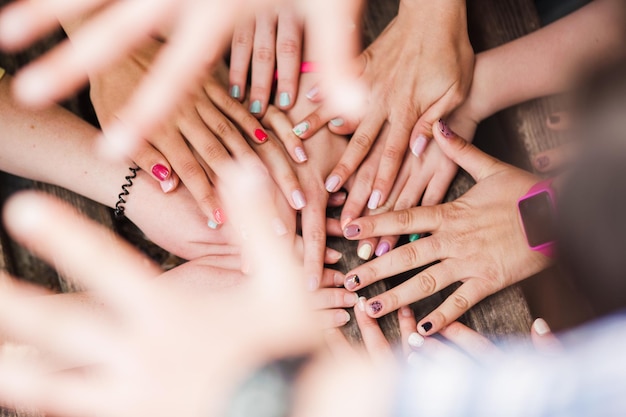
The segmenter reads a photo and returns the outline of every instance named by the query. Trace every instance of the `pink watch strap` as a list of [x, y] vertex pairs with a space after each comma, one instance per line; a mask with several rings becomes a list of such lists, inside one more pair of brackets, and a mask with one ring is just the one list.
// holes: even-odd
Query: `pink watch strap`
[[[556, 196], [553, 189], [551, 187], [553, 180], [552, 178], [539, 182], [532, 186], [528, 192], [522, 197], [518, 201], [518, 206], [521, 201], [539, 194], [545, 191], [549, 196], [552, 203], [553, 210], [556, 206]], [[548, 257], [552, 258], [555, 256], [554, 249], [554, 242], [550, 241], [534, 247], [530, 246], [531, 250], [537, 251]]]

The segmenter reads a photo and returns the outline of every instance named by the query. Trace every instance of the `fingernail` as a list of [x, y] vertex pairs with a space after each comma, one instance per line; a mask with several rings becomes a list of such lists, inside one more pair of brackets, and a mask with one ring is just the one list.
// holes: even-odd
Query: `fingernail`
[[348, 307], [354, 307], [360, 299], [356, 293], [350, 293], [344, 295], [344, 302], [347, 308]]
[[241, 96], [241, 91], [239, 86], [237, 85], [233, 85], [230, 90], [230, 95], [232, 98], [239, 99]]
[[350, 315], [347, 311], [343, 310], [342, 310], [335, 313], [335, 320], [336, 324], [340, 325], [344, 325], [350, 321]]
[[0, 21], [0, 37], [4, 43], [14, 44], [21, 41], [32, 28], [30, 16], [19, 9], [7, 9], [3, 14]]
[[372, 245], [368, 243], [365, 243], [358, 248], [357, 253], [358, 257], [363, 260], [369, 260], [372, 254]]
[[549, 114], [548, 120], [549, 124], [553, 124], [551, 125], [557, 124], [559, 123], [561, 119], [559, 115], [557, 114], [551, 114], [550, 116]]
[[342, 118], [333, 118], [335, 119], [331, 119], [330, 122], [333, 126], [338, 127], [340, 127], [344, 125], [345, 124], [345, 120]]
[[340, 287], [344, 286], [344, 275], [340, 273], [335, 273], [333, 277], [333, 282], [336, 287]]
[[549, 164], [549, 157], [544, 155], [545, 156], [541, 156], [536, 159], [536, 167], [541, 170], [541, 169], [545, 169]]
[[428, 143], [428, 140], [424, 135], [420, 134], [415, 140], [411, 148], [412, 153], [417, 157], [418, 157], [423, 154], [424, 151]]
[[370, 313], [375, 315], [381, 312], [383, 308], [383, 307], [382, 303], [380, 301], [376, 300], [369, 304], [369, 309]]
[[542, 336], [550, 332], [551, 331], [547, 323], [544, 319], [540, 318], [539, 318], [534, 321], [533, 326], [533, 327], [535, 331], [538, 335]]
[[421, 326], [425, 333], [431, 330], [433, 326], [431, 322], [426, 322], [421, 325]]
[[340, 260], [343, 256], [344, 255], [340, 252], [331, 248], [326, 248], [326, 256], [332, 260], [336, 261]]
[[313, 276], [309, 278], [307, 284], [307, 289], [312, 292], [318, 289], [319, 284], [319, 280], [314, 276]]
[[364, 312], [365, 310], [365, 304], [367, 300], [365, 297], [359, 297], [358, 300], [357, 306], [360, 311]]
[[265, 142], [267, 140], [268, 136], [268, 134], [264, 131], [261, 129], [256, 129], [254, 133], [255, 137], [261, 142]]
[[169, 175], [169, 171], [168, 168], [163, 165], [159, 164], [156, 164], [152, 167], [151, 171], [154, 176], [160, 181], [164, 181]]
[[344, 230], [344, 236], [348, 238], [353, 238], [359, 235], [361, 231], [360, 227], [357, 225], [348, 225]]
[[407, 306], [403, 306], [400, 310], [401, 315], [406, 318], [410, 318], [412, 316], [412, 312], [411, 308]]
[[308, 156], [306, 154], [305, 150], [301, 147], [296, 147], [294, 151], [297, 159], [300, 162], [304, 162], [308, 160]]
[[303, 193], [299, 190], [296, 190], [292, 192], [292, 199], [296, 210], [299, 210], [306, 206], [306, 200]]
[[278, 218], [274, 218], [272, 221], [272, 226], [277, 236], [281, 236], [286, 235], [288, 231], [282, 220]]
[[355, 273], [347, 278], [346, 279], [344, 285], [345, 288], [349, 290], [353, 290], [357, 288], [360, 284], [360, 278]]
[[390, 250], [390, 244], [387, 242], [383, 241], [378, 244], [376, 249], [375, 251], [375, 255], [378, 257], [382, 256]]
[[325, 189], [329, 192], [335, 192], [340, 182], [340, 177], [337, 175], [332, 175], [326, 180], [325, 185]]
[[409, 235], [409, 241], [412, 242], [416, 241], [416, 240], [420, 239], [420, 234], [412, 233], [414, 234]]
[[306, 132], [310, 128], [310, 124], [308, 122], [304, 121], [296, 125], [292, 130], [295, 135], [299, 137]]
[[454, 136], [454, 134], [450, 129], [447, 124], [443, 119], [439, 119], [438, 123], [439, 129], [443, 135], [447, 138], [450, 138]]
[[219, 209], [215, 209], [213, 214], [215, 219], [218, 224], [222, 224], [225, 223], [227, 218], [222, 209], [218, 208]]
[[175, 184], [174, 180], [175, 179], [171, 177], [163, 181], [160, 181], [159, 183], [163, 192], [167, 193], [174, 189]]
[[368, 209], [373, 210], [377, 208], [379, 206], [382, 195], [380, 191], [378, 190], [374, 190], [371, 194], [367, 204]]
[[219, 224], [213, 220], [211, 219], [209, 219], [207, 224], [209, 228], [213, 229], [214, 230], [218, 228]]
[[337, 193], [332, 193], [329, 197], [328, 201], [329, 205], [338, 206], [340, 206], [344, 204], [347, 198], [347, 196], [345, 192], [335, 192]]
[[251, 103], [250, 108], [250, 113], [255, 114], [260, 114], [261, 112], [261, 104], [260, 100], [255, 100]]
[[312, 100], [319, 94], [319, 88], [316, 86], [315, 86], [309, 90], [305, 95], [307, 99]]
[[290, 105], [291, 101], [290, 95], [288, 93], [284, 92], [282, 92], [279, 97], [279, 104], [281, 107], [285, 107]]
[[425, 338], [419, 334], [415, 332], [409, 335], [408, 339], [408, 343], [411, 348], [417, 349], [423, 346], [425, 342]]

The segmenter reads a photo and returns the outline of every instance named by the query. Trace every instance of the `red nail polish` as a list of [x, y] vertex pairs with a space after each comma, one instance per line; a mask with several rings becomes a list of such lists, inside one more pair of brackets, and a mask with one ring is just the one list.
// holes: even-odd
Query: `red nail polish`
[[169, 170], [164, 166], [160, 164], [156, 164], [152, 167], [151, 171], [154, 176], [161, 181], [163, 181], [167, 179], [169, 175]]
[[266, 141], [268, 137], [267, 133], [260, 129], [256, 129], [254, 133], [256, 138], [261, 142], [265, 142]]
[[219, 209], [214, 210], [214, 212], [213, 214], [215, 219], [218, 224], [222, 224], [226, 222], [226, 217], [222, 209], [217, 208]]

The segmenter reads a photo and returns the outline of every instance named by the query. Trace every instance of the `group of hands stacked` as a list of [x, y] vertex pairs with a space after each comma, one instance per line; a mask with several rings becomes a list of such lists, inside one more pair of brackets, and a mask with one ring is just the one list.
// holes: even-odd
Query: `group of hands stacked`
[[[469, 143], [478, 122], [470, 92], [474, 55], [468, 39], [464, 6], [401, 3], [398, 15], [374, 43], [357, 56], [359, 7], [352, 2], [282, 3], [279, 9], [260, 1], [92, 1], [73, 4], [61, 1], [12, 3], [0, 17], [0, 41], [5, 48], [21, 48], [62, 21], [71, 39], [20, 74], [15, 81], [15, 94], [25, 102], [37, 106], [65, 96], [90, 78], [92, 99], [104, 132], [98, 143], [107, 151], [127, 156], [160, 184], [167, 197], [203, 215], [186, 216], [165, 206], [150, 208], [156, 215], [132, 217], [132, 206], [142, 204], [129, 197], [129, 217], [159, 245], [191, 261], [165, 274], [117, 239], [69, 214], [72, 210], [46, 198], [27, 195], [14, 199], [7, 209], [7, 228], [44, 258], [53, 259], [71, 276], [95, 290], [113, 316], [75, 314], [85, 305], [53, 302], [35, 310], [24, 298], [40, 291], [3, 277], [1, 324], [7, 333], [42, 347], [74, 365], [101, 363], [112, 365], [93, 384], [123, 380], [145, 387], [166, 379], [175, 412], [197, 404], [210, 405], [203, 378], [234, 380], [264, 359], [305, 351], [318, 342], [320, 321], [333, 351], [353, 351], [336, 328], [350, 320], [345, 308], [353, 307], [367, 347], [372, 355], [394, 356], [375, 319], [397, 310], [406, 350], [441, 342], [427, 337], [437, 332], [462, 346], [489, 346], [488, 340], [453, 321], [485, 297], [544, 268], [548, 260], [529, 250], [517, 219], [516, 202], [538, 179], [484, 154]], [[56, 414], [77, 415], [96, 408], [106, 415], [147, 404], [115, 387], [119, 401], [87, 384], [79, 387], [73, 373], [49, 374], [44, 378], [7, 367], [0, 375], [0, 386], [18, 399]], [[164, 283], [182, 280], [195, 269], [218, 277], [245, 278], [235, 289], [199, 294]], [[336, 263], [342, 255], [326, 246], [327, 234], [359, 240], [358, 256], [367, 262], [344, 275], [323, 266]], [[434, 264], [398, 286], [366, 301], [355, 292], [378, 280], [427, 264]], [[459, 281], [463, 284], [438, 308], [417, 323], [408, 305]], [[439, 205], [460, 165], [478, 184], [454, 202]], [[221, 47], [232, 38], [229, 77], [221, 63]], [[300, 74], [301, 64], [309, 55], [324, 72]], [[429, 235], [393, 250], [400, 235], [412, 233]], [[343, 206], [340, 220], [326, 219], [328, 205]], [[243, 6], [262, 6], [261, 11], [240, 17]], [[112, 325], [121, 317], [131, 318], [121, 329]], [[252, 73], [250, 88], [246, 88], [249, 65]], [[276, 76], [275, 101], [269, 104]], [[156, 275], [173, 279], [153, 282]], [[70, 237], [61, 230], [77, 230]], [[70, 404], [56, 398], [74, 398]]]

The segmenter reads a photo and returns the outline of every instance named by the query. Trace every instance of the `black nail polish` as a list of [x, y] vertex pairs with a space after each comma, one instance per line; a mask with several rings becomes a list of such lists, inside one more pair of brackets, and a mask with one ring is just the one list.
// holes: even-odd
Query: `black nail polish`
[[377, 314], [381, 311], [383, 307], [381, 302], [377, 300], [373, 302], [372, 302], [369, 307], [372, 314]]
[[421, 326], [425, 332], [427, 332], [431, 330], [433, 326], [431, 322], [427, 322], [421, 325]]

